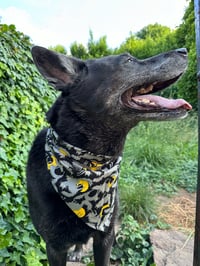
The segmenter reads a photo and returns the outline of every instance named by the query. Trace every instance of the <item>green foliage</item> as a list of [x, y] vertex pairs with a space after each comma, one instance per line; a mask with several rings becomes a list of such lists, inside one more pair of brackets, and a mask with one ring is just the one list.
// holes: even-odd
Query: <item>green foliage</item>
[[195, 26], [194, 7], [194, 0], [191, 0], [189, 3], [188, 8], [187, 8], [183, 17], [183, 20], [180, 26], [177, 28], [176, 33], [177, 44], [181, 47], [185, 46], [186, 48], [190, 50], [191, 44], [192, 46], [195, 41]]
[[129, 182], [125, 182], [124, 180], [120, 182], [120, 212], [122, 216], [129, 214], [134, 217], [135, 221], [136, 220], [140, 223], [149, 223], [153, 222], [156, 218], [157, 217], [153, 214], [156, 212], [156, 203], [155, 194], [150, 187], [149, 187], [147, 183], [137, 182], [132, 181], [131, 183]]
[[120, 184], [131, 184], [137, 181], [147, 184], [149, 187], [153, 187], [157, 192], [171, 193], [177, 189], [177, 186], [182, 187], [190, 191], [194, 191], [196, 187], [197, 159], [197, 117], [192, 115], [183, 120], [159, 123], [151, 122], [142, 123], [132, 130], [128, 135], [125, 147], [121, 170], [121, 177]]
[[156, 54], [173, 49], [177, 48], [176, 44], [175, 35], [175, 31], [173, 31], [169, 28], [165, 26], [160, 25], [156, 23], [157, 24], [151, 24], [145, 27], [140, 31], [135, 34], [130, 34], [130, 35], [123, 44], [119, 47], [118, 52], [121, 53], [127, 51], [133, 55], [138, 58], [147, 58]]
[[195, 1], [191, 0], [187, 9], [184, 15], [182, 24], [179, 27], [176, 32], [176, 36], [177, 42], [179, 47], [185, 47], [188, 49], [189, 53], [189, 61], [188, 68], [185, 74], [178, 83], [177, 86], [178, 96], [185, 99], [190, 102], [193, 106], [193, 108], [197, 109], [197, 59], [196, 54], [195, 33], [195, 28], [194, 7], [194, 2]]
[[150, 38], [156, 41], [157, 40], [163, 36], [169, 35], [171, 32], [170, 28], [166, 26], [163, 26], [157, 23], [153, 24], [151, 24], [147, 26], [146, 26], [138, 32], [136, 33], [136, 37], [138, 37], [140, 39], [145, 39]]
[[[142, 226], [130, 215], [125, 214], [123, 218], [119, 229], [116, 235], [115, 242], [112, 249], [111, 258], [111, 265], [130, 266], [156, 266], [153, 262], [153, 252], [151, 244], [149, 238], [149, 234], [153, 227], [152, 225], [148, 224]], [[83, 262], [88, 266], [94, 266], [92, 252], [83, 258]]]
[[145, 39], [138, 39], [134, 36], [136, 35], [131, 35], [130, 37], [126, 39], [126, 41], [122, 44], [118, 50], [118, 53], [121, 53], [128, 52], [134, 56], [138, 58], [146, 58], [150, 56], [148, 55], [152, 55], [156, 53], [155, 48], [156, 48], [154, 40], [150, 38]]
[[152, 249], [151, 245], [149, 241], [149, 235], [151, 228], [147, 226], [146, 228], [140, 226], [138, 222], [135, 221], [131, 215], [128, 215], [123, 218], [121, 226], [119, 230], [116, 235], [116, 243], [113, 248], [111, 258], [112, 260], [120, 262], [122, 266], [140, 266], [153, 265], [152, 255], [153, 255]]
[[53, 46], [48, 47], [50, 48], [48, 49], [55, 51], [59, 53], [66, 54], [67, 54], [67, 51], [63, 45], [59, 45], [59, 44], [53, 47]]
[[75, 42], [71, 45], [70, 49], [71, 53], [71, 55], [81, 59], [86, 59], [88, 58], [88, 54], [87, 49], [81, 44], [77, 44], [79, 43]]
[[94, 40], [94, 38], [92, 33], [90, 30], [90, 37], [88, 43], [88, 45], [89, 57], [94, 58], [96, 58], [109, 55], [112, 54], [112, 50], [109, 48], [108, 47], [106, 39], [106, 36], [101, 37], [96, 43]]
[[0, 188], [0, 265], [42, 265], [38, 259], [44, 259], [44, 248], [40, 246], [40, 239], [33, 229], [33, 227], [29, 219], [27, 203], [25, 175], [25, 167], [29, 148], [32, 141], [38, 131], [44, 123], [44, 119], [43, 115], [47, 109], [48, 106], [54, 97], [53, 93], [42, 79], [33, 64], [30, 52], [31, 44], [28, 37], [21, 33], [16, 31], [14, 25], [2, 25], [1, 23], [0, 28], [0, 110], [1, 117], [0, 122], [0, 161], [1, 159], [0, 172], [1, 179]]
[[81, 44], [79, 44], [76, 42], [73, 43], [70, 48], [71, 54], [76, 57], [83, 59], [94, 58], [98, 58], [100, 57], [109, 55], [113, 53], [112, 49], [108, 48], [107, 42], [106, 40], [106, 36], [101, 37], [98, 41], [95, 41], [93, 35], [92, 31], [90, 31], [89, 36], [89, 40], [86, 48]]

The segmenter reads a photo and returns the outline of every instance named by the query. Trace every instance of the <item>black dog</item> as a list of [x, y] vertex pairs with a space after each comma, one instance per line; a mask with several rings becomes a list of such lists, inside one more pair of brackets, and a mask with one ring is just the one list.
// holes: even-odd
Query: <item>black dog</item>
[[50, 128], [41, 131], [34, 142], [29, 155], [27, 170], [27, 178], [28, 194], [31, 218], [38, 232], [45, 239], [49, 265], [54, 266], [66, 266], [67, 250], [76, 243], [78, 249], [82, 243], [86, 243], [89, 237], [93, 237], [94, 260], [96, 266], [108, 266], [110, 253], [114, 237], [114, 225], [117, 214], [117, 184], [120, 161], [126, 136], [130, 129], [142, 120], [170, 120], [185, 117], [191, 106], [185, 101], [181, 99], [175, 100], [170, 100], [150, 94], [165, 88], [176, 81], [186, 69], [187, 61], [187, 51], [183, 48], [165, 53], [143, 60], [138, 60], [127, 53], [119, 55], [84, 61], [70, 57], [36, 46], [32, 50], [34, 61], [40, 72], [61, 94], [47, 114], [47, 119], [50, 124]]

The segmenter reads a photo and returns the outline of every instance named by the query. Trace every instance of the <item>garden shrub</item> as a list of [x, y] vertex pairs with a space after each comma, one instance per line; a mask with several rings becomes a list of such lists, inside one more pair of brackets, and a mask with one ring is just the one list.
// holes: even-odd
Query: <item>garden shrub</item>
[[40, 259], [45, 259], [44, 254], [40, 245], [40, 239], [34, 230], [29, 218], [26, 190], [25, 171], [25, 167], [29, 148], [34, 137], [37, 133], [45, 124], [44, 114], [54, 97], [54, 93], [36, 70], [30, 53], [31, 43], [28, 37], [16, 30], [14, 25], [6, 25], [0, 24], [0, 115], [0, 174], [1, 178], [0, 187], [0, 265], [32, 265], [36, 266], [45, 264], [38, 263]]
[[128, 215], [123, 218], [121, 226], [119, 230], [116, 235], [116, 242], [113, 248], [111, 256], [112, 260], [120, 262], [120, 265], [125, 266], [145, 266], [149, 265], [153, 266], [153, 252], [150, 242], [149, 238], [149, 234], [152, 229], [148, 226], [144, 227], [139, 225], [139, 223], [130, 215]]

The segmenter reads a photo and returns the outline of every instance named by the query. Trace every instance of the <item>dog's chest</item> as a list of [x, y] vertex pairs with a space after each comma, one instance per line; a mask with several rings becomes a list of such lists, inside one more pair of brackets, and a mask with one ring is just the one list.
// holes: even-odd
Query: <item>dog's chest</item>
[[47, 167], [50, 172], [52, 185], [56, 191], [72, 211], [89, 226], [94, 229], [106, 232], [110, 224], [113, 212], [114, 212], [114, 205], [116, 197], [120, 163], [121, 161], [121, 157], [113, 161], [112, 157], [99, 155], [95, 155], [89, 152], [73, 146], [61, 140], [55, 131], [51, 128], [49, 128], [47, 134], [45, 147], [46, 155]]

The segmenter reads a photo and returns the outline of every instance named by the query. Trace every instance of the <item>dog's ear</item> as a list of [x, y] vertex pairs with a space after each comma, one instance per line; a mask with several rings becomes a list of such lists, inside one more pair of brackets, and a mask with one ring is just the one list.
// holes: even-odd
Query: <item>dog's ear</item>
[[73, 84], [74, 81], [83, 69], [86, 68], [84, 61], [78, 59], [73, 57], [66, 56], [62, 54], [55, 52], [39, 46], [34, 46], [31, 50], [34, 62], [41, 74], [48, 80], [49, 84], [53, 86], [57, 89], [61, 89], [62, 91], [62, 87], [64, 87], [69, 84]]

